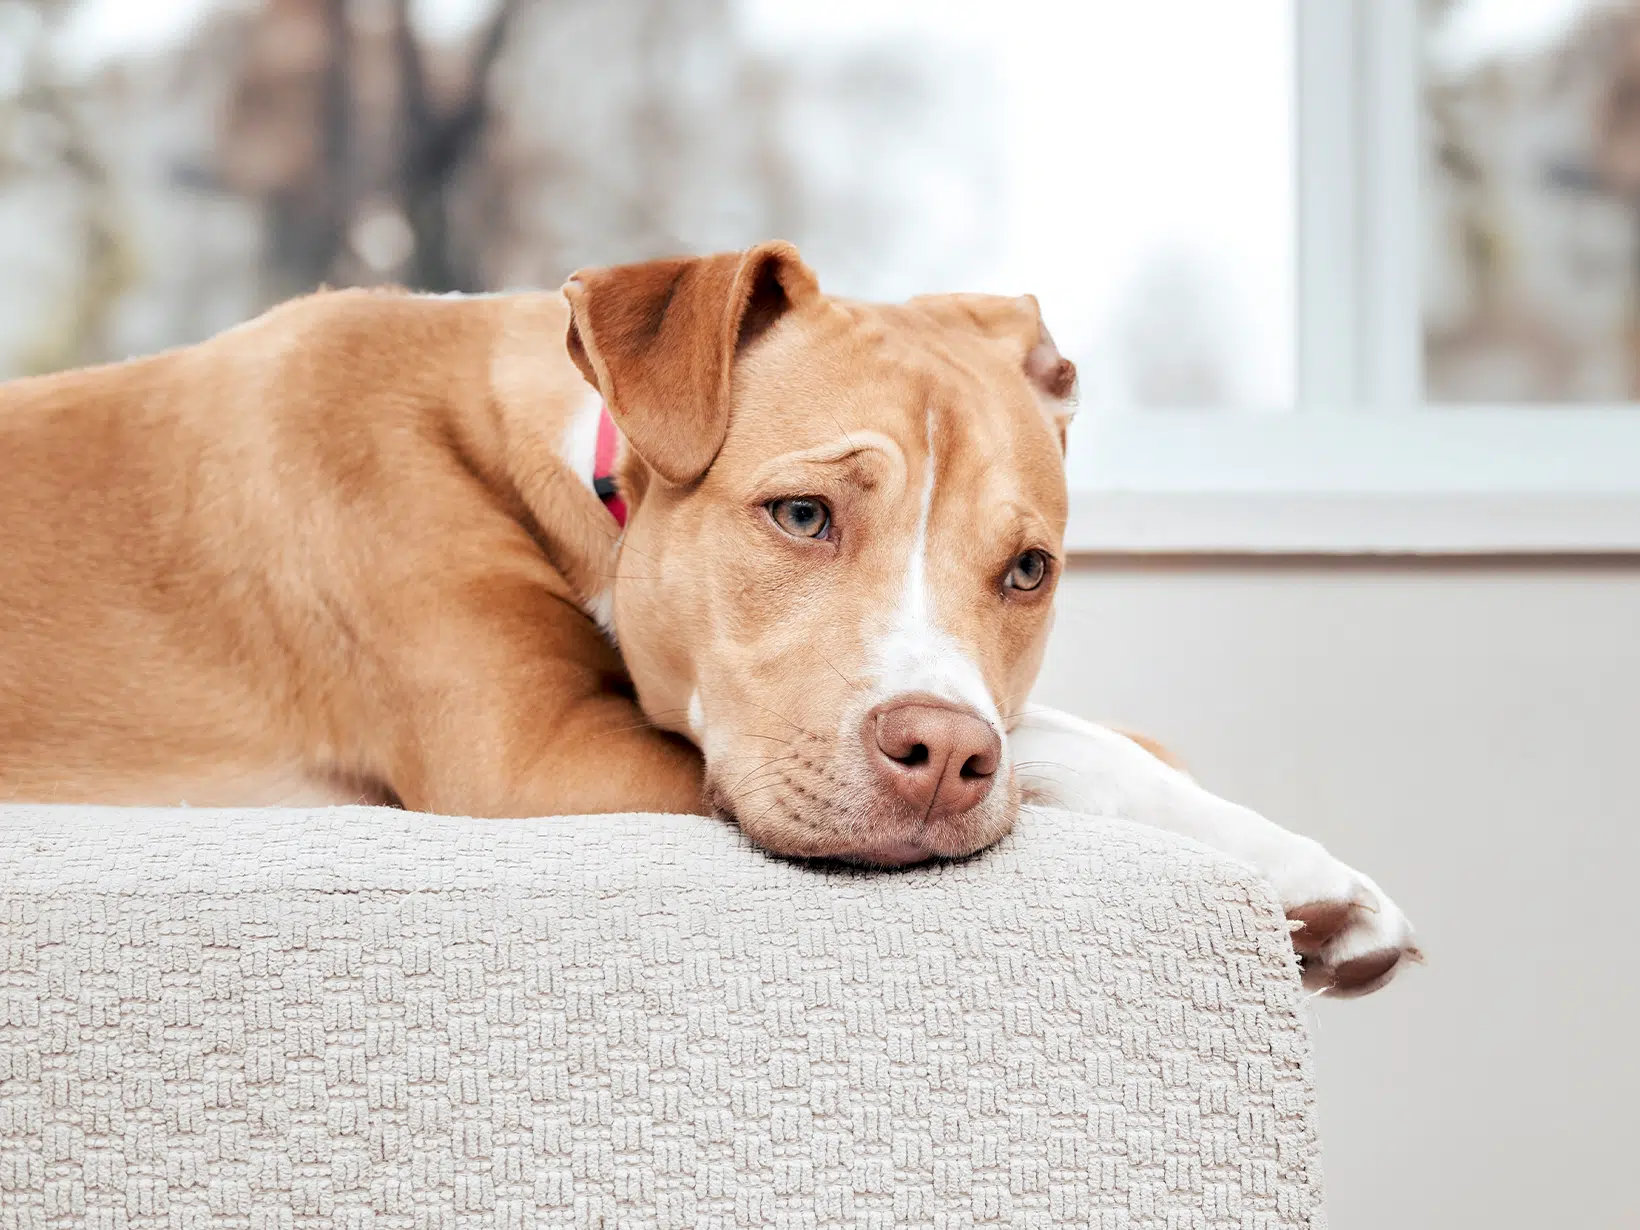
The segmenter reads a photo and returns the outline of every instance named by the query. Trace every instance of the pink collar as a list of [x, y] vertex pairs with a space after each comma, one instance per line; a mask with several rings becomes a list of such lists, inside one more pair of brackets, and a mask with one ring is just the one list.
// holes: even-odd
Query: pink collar
[[597, 436], [594, 471], [594, 490], [621, 528], [625, 528], [628, 512], [626, 503], [619, 493], [614, 474], [618, 438], [614, 422], [606, 404], [601, 410]]

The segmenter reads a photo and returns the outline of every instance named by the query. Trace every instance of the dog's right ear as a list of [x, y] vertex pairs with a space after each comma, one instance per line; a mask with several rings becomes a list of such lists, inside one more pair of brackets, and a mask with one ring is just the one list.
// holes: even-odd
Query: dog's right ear
[[741, 253], [663, 260], [575, 272], [562, 289], [573, 311], [566, 339], [568, 352], [588, 381], [598, 389], [631, 447], [665, 480], [679, 485], [697, 480], [714, 461], [728, 430], [731, 373], [735, 356], [792, 308], [818, 295], [817, 279], [790, 244], [771, 241]]
[[909, 302], [951, 328], [972, 330], [1018, 349], [1022, 369], [1059, 438], [1062, 453], [1066, 445], [1068, 425], [1073, 413], [1077, 378], [1075, 365], [1060, 353], [1043, 320], [1038, 300], [1032, 294], [1010, 297], [982, 294], [940, 294], [916, 297]]

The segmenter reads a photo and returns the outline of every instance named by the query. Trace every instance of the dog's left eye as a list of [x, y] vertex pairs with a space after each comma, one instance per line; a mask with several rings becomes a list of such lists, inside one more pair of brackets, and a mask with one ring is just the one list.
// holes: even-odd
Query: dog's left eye
[[770, 501], [766, 507], [772, 519], [786, 533], [798, 538], [823, 539], [830, 527], [831, 517], [829, 508], [822, 501], [809, 497], [797, 497]]
[[1047, 556], [1041, 551], [1033, 549], [1022, 553], [1015, 558], [1005, 579], [1004, 583], [1007, 588], [1022, 591], [1035, 590], [1041, 585], [1047, 574]]

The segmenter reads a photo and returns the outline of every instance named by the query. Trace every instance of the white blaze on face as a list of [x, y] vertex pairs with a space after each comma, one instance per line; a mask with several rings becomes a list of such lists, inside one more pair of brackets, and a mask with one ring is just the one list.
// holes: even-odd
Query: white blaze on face
[[876, 682], [875, 704], [903, 695], [920, 692], [971, 707], [1002, 734], [1000, 714], [976, 663], [940, 625], [928, 572], [928, 533], [934, 498], [936, 462], [934, 414], [930, 408], [927, 418], [927, 470], [923, 485], [919, 518], [904, 572], [903, 583], [888, 631], [878, 641], [873, 654], [873, 671]]

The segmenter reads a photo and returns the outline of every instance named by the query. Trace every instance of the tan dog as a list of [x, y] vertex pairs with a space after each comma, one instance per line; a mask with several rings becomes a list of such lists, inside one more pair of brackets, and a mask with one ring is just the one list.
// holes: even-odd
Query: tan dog
[[[1203, 839], [1262, 869], [1295, 919], [1313, 982], [1359, 991], [1382, 983], [1412, 946], [1410, 927], [1384, 894], [1316, 845], [1208, 793], [1122, 735], [1025, 704], [1048, 638], [1066, 514], [1063, 443], [1074, 370], [1056, 351], [1030, 299], [938, 295], [891, 307], [829, 299], [790, 246], [770, 243], [749, 252], [582, 272], [558, 295], [446, 298], [379, 292], [331, 292], [296, 301], [194, 348], [0, 387], [0, 533], [0, 798], [197, 805], [395, 800], [412, 809], [481, 815], [704, 809], [736, 820], [752, 839], [778, 853], [890, 864], [971, 853], [1009, 831], [1023, 798], [1124, 814]], [[623, 535], [592, 490], [594, 445], [605, 403], [626, 440], [618, 477], [632, 514]]]

